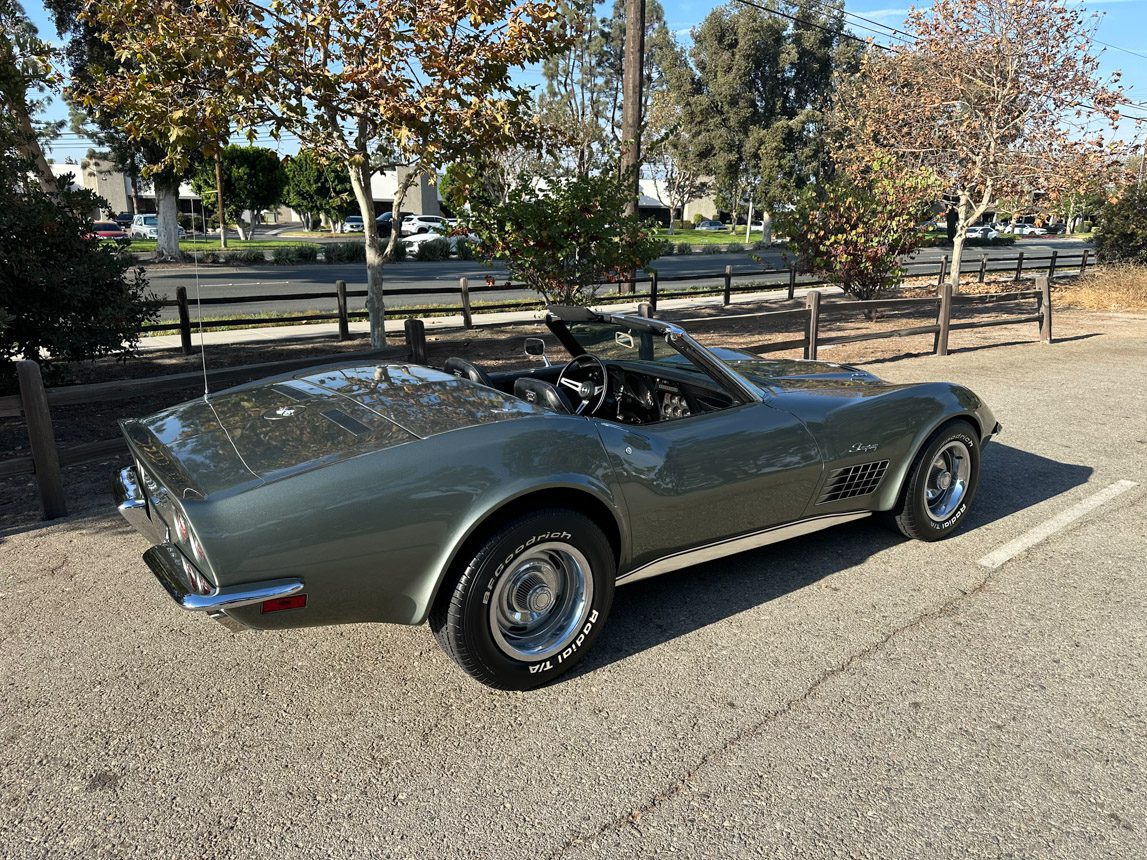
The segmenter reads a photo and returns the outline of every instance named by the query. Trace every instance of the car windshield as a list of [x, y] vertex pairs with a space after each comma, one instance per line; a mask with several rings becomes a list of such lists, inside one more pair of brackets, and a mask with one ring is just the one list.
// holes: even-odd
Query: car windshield
[[157, 215], [148, 215], [142, 217], [142, 223], [147, 226], [157, 226]]
[[118, 231], [119, 227], [118, 223], [112, 222], [96, 222], [94, 225], [94, 229], [98, 231]]
[[602, 360], [633, 360], [678, 361], [688, 363], [686, 359], [659, 334], [634, 330], [623, 325], [602, 321], [580, 321], [568, 323], [567, 328], [574, 339], [584, 351]]
[[349, 216], [345, 219], [347, 223], [356, 223], [363, 222], [361, 216]]

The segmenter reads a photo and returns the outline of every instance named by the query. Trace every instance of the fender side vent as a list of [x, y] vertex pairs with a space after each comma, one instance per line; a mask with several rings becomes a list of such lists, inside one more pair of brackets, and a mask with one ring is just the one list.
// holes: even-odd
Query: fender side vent
[[823, 504], [870, 494], [877, 489], [889, 465], [888, 459], [876, 462], [855, 465], [835, 470], [830, 473], [825, 489], [817, 504]]

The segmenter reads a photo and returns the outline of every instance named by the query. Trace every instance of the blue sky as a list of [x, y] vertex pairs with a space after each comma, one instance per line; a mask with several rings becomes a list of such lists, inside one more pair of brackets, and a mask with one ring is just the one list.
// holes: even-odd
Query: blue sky
[[[1122, 71], [1128, 101], [1144, 105], [1140, 107], [1128, 107], [1127, 112], [1147, 118], [1147, 0], [1088, 0], [1082, 5], [1102, 16], [1095, 35], [1096, 40], [1109, 45], [1096, 44], [1096, 50], [1102, 50], [1101, 63], [1104, 72]], [[701, 22], [710, 9], [723, 4], [709, 0], [662, 0], [668, 26], [686, 41], [690, 29]], [[845, 7], [848, 11], [893, 28], [901, 26], [911, 4], [891, 0], [850, 0]], [[40, 0], [24, 0], [25, 9], [45, 38], [55, 40], [55, 29]], [[52, 146], [51, 158], [61, 161], [70, 156], [77, 159], [85, 153], [90, 144], [69, 137]], [[1129, 140], [1140, 138], [1147, 132], [1147, 122], [1141, 123], [1137, 132], [1135, 122], [1127, 120], [1121, 124], [1122, 137]], [[538, 69], [526, 69], [520, 75], [520, 81], [529, 84], [540, 83], [542, 79]], [[854, 19], [854, 32], [863, 37], [871, 36], [872, 24]], [[55, 104], [47, 114], [48, 119], [64, 116], [67, 111]], [[613, 3], [599, 6], [601, 14], [607, 14]], [[283, 144], [283, 152], [292, 151], [292, 146]], [[884, 38], [874, 36], [878, 41], [887, 42]]]

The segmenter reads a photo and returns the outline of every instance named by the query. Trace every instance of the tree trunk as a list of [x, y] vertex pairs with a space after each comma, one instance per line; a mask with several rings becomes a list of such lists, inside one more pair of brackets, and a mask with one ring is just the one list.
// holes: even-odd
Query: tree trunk
[[762, 211], [762, 241], [766, 246], [772, 243], [772, 218], [770, 213], [766, 211]]
[[370, 170], [368, 159], [364, 158], [361, 166], [351, 166], [349, 171], [352, 188], [363, 220], [367, 277], [367, 308], [372, 349], [383, 349], [386, 344], [385, 319], [385, 304], [383, 292], [384, 254], [378, 239], [378, 231], [370, 185]]
[[953, 240], [950, 280], [953, 294], [957, 294], [959, 290], [960, 271], [963, 251], [970, 219], [978, 216], [979, 212], [973, 215], [973, 209], [970, 198], [965, 191], [961, 191], [957, 212], [956, 230]]
[[153, 183], [156, 197], [157, 219], [157, 237], [156, 260], [175, 261], [182, 260], [183, 256], [179, 246], [178, 225], [178, 200], [179, 180], [156, 176]]
[[[214, 160], [216, 187], [217, 218], [219, 222], [220, 246], [222, 250], [227, 248], [226, 229], [226, 220], [222, 176], [221, 161], [220, 157], [217, 153]], [[204, 232], [206, 232], [206, 224], [204, 224]]]

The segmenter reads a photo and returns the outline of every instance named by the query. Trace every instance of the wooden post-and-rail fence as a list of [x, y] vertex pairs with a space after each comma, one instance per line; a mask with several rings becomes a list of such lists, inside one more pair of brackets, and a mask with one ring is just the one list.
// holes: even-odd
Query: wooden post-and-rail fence
[[[177, 288], [176, 298], [166, 304], [176, 309], [177, 321], [146, 324], [145, 333], [177, 331], [184, 354], [193, 352], [193, 331], [292, 323], [337, 321], [339, 341], [351, 338], [349, 322], [366, 318], [366, 310], [350, 310], [350, 299], [366, 298], [366, 289], [349, 290], [344, 280], [338, 280], [333, 292], [215, 296], [196, 300], [196, 310], [202, 312], [212, 307], [275, 301], [334, 300], [334, 311], [273, 317], [253, 317], [242, 319], [196, 319], [185, 288]], [[720, 272], [667, 276], [651, 270], [647, 276], [607, 285], [634, 302], [647, 301], [655, 314], [662, 299], [719, 295], [724, 306], [732, 304], [734, 294], [787, 290], [787, 300], [794, 300], [796, 287], [815, 288], [829, 283], [801, 274], [795, 266], [779, 269], [766, 268], [736, 270], [730, 265]], [[463, 276], [457, 286], [386, 289], [387, 301], [415, 296], [451, 296], [458, 304], [428, 304], [422, 307], [398, 306], [394, 312], [413, 317], [431, 313], [460, 315], [463, 329], [483, 324], [477, 318], [490, 312], [544, 308], [544, 303], [536, 292], [514, 283], [473, 285]], [[1018, 282], [1026, 273], [1045, 273], [1050, 279], [1061, 275], [1060, 268], [1076, 268], [1083, 275], [1089, 263], [1089, 250], [1068, 258], [1053, 250], [1047, 257], [1027, 256], [1021, 250], [1016, 258], [964, 260], [960, 271], [983, 283], [988, 273], [1008, 273]], [[905, 265], [909, 277], [930, 277], [935, 263], [910, 262]], [[948, 255], [939, 260], [936, 284], [938, 291], [952, 272]], [[474, 303], [492, 292], [520, 294], [520, 299]], [[647, 293], [627, 293], [630, 284], [648, 285]], [[763, 276], [774, 279], [764, 285], [757, 279]]]
[[[950, 283], [943, 286], [938, 297], [913, 299], [888, 298], [869, 301], [823, 301], [819, 289], [807, 292], [804, 306], [742, 315], [777, 320], [803, 320], [802, 337], [771, 343], [756, 350], [763, 353], [802, 348], [805, 358], [816, 359], [819, 346], [912, 335], [935, 334], [933, 353], [946, 356], [950, 331], [982, 327], [1038, 322], [1041, 342], [1052, 342], [1052, 304], [1049, 275], [1036, 276], [1036, 289], [983, 295], [952, 295]], [[57, 446], [50, 412], [51, 403], [62, 405], [104, 402], [185, 389], [203, 378], [200, 370], [167, 376], [45, 389], [39, 365], [33, 361], [16, 361], [19, 395], [0, 396], [0, 417], [22, 417], [26, 423], [31, 455], [0, 460], [0, 479], [19, 474], [35, 474], [44, 519], [51, 519], [67, 515], [61, 467], [105, 459], [125, 453], [125, 445], [121, 437], [60, 450]], [[928, 325], [850, 335], [824, 337], [820, 330], [825, 315], [836, 316], [886, 309], [922, 308], [928, 305], [937, 306], [936, 322]], [[316, 363], [315, 357], [215, 370], [208, 375], [212, 386], [304, 368]], [[1006, 303], [1034, 299], [1035, 312], [989, 320], [952, 321], [955, 305]], [[427, 364], [425, 325], [420, 318], [406, 320], [407, 361]], [[339, 357], [346, 361], [369, 361], [385, 357], [383, 353], [365, 352]], [[653, 297], [639, 306], [640, 315], [652, 317], [655, 313], [656, 280]], [[721, 316], [681, 321], [710, 323], [721, 320]], [[463, 302], [469, 318], [472, 313], [468, 299]], [[345, 284], [339, 284], [340, 300], [345, 292]], [[793, 304], [782, 299], [778, 303]]]

